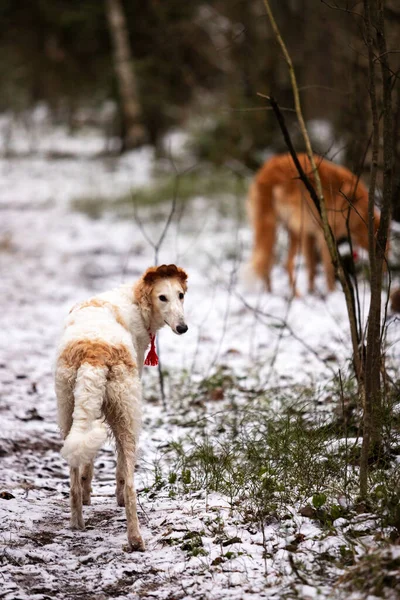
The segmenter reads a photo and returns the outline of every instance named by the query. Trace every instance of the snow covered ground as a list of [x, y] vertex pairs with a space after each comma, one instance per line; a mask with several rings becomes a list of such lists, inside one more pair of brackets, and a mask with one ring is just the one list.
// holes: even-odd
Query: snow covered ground
[[[159, 334], [160, 357], [166, 373], [166, 411], [160, 402], [157, 369], [146, 368], [144, 374], [145, 419], [136, 481], [139, 492], [139, 516], [147, 551], [143, 554], [125, 554], [125, 516], [114, 500], [115, 459], [111, 446], [102, 450], [96, 462], [92, 507], [85, 507], [86, 532], [71, 532], [68, 527], [68, 469], [59, 454], [60, 438], [57, 430], [52, 372], [55, 349], [64, 318], [74, 303], [125, 281], [134, 281], [154, 260], [154, 250], [134, 219], [118, 220], [112, 209], [97, 221], [70, 209], [71, 201], [84, 194], [111, 198], [151, 181], [153, 156], [149, 148], [114, 159], [94, 158], [86, 148], [99, 149], [100, 143], [93, 138], [69, 144], [79, 156], [50, 161], [45, 155], [0, 158], [0, 253], [1, 275], [0, 350], [0, 507], [1, 555], [0, 596], [6, 600], [58, 598], [157, 598], [162, 599], [205, 598], [209, 599], [346, 597], [328, 583], [335, 581], [334, 575], [304, 582], [297, 577], [285, 546], [300, 532], [305, 538], [300, 560], [313, 564], [317, 552], [335, 552], [343, 541], [339, 533], [322, 541], [320, 529], [312, 520], [294, 511], [285, 523], [272, 521], [263, 532], [245, 527], [239, 517], [231, 512], [227, 499], [217, 494], [196, 493], [173, 497], [164, 491], [150, 493], [155, 465], [165, 444], [184, 435], [176, 411], [191, 411], [189, 403], [178, 406], [170, 396], [179, 381], [191, 384], [213, 374], [222, 365], [245, 380], [243, 386], [280, 390], [303, 384], [322, 391], [340, 366], [346, 374], [350, 352], [344, 301], [341, 293], [289, 300], [285, 272], [278, 265], [273, 272], [274, 294], [265, 294], [248, 281], [245, 264], [252, 244], [248, 224], [235, 218], [235, 198], [221, 206], [213, 199], [199, 198], [178, 208], [159, 253], [159, 262], [176, 262], [189, 272], [189, 291], [185, 302], [189, 332], [179, 339], [168, 329]], [[146, 236], [156, 242], [162, 231], [169, 206], [140, 210]], [[185, 551], [185, 541], [199, 534], [205, 552], [196, 556]], [[305, 273], [299, 268], [299, 288], [305, 290]], [[362, 306], [368, 310], [368, 292], [362, 289]], [[41, 144], [49, 151], [52, 139], [61, 140], [52, 136]], [[223, 404], [205, 406], [210, 415]], [[396, 341], [396, 323], [390, 331], [391, 341]], [[324, 282], [321, 274], [317, 284], [323, 293]], [[398, 348], [393, 344], [391, 354], [398, 357]], [[229, 550], [232, 558], [219, 559]], [[271, 552], [266, 559], [265, 543]]]

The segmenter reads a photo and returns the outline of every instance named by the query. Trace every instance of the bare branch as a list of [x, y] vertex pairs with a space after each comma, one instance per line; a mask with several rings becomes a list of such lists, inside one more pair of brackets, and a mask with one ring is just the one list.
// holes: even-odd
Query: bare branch
[[[333, 265], [341, 283], [345, 296], [349, 320], [353, 351], [353, 358], [358, 381], [360, 386], [362, 379], [362, 363], [359, 351], [359, 343], [353, 287], [348, 275], [344, 269], [334, 236], [329, 223], [326, 206], [323, 195], [322, 186], [304, 119], [302, 112], [298, 87], [294, 69], [289, 53], [283, 40], [278, 27], [271, 10], [269, 0], [264, 0], [264, 4], [272, 27], [276, 38], [279, 44], [288, 67], [295, 104], [297, 118], [306, 147], [308, 158], [312, 167], [312, 174], [315, 179], [317, 198], [317, 206], [320, 214], [324, 232], [324, 236], [327, 244]], [[283, 133], [282, 125], [284, 124], [283, 115], [280, 115], [279, 122]], [[284, 134], [286, 142], [290, 137], [287, 128]], [[306, 186], [309, 191], [314, 202], [315, 202], [315, 192], [311, 193], [308, 185]], [[296, 166], [299, 172], [300, 177], [302, 177], [301, 173], [296, 162]], [[293, 158], [294, 148], [291, 144]], [[275, 107], [279, 111], [277, 103]]]

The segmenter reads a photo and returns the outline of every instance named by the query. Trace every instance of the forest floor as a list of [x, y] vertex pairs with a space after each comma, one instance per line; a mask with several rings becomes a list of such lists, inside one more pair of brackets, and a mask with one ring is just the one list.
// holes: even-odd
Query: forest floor
[[[125, 553], [125, 514], [114, 498], [115, 457], [111, 445], [104, 448], [96, 459], [92, 505], [84, 508], [86, 531], [74, 532], [69, 529], [68, 470], [61, 457], [53, 379], [55, 349], [69, 308], [77, 301], [136, 278], [155, 261], [154, 244], [160, 237], [170, 210], [170, 202], [138, 208], [140, 218], [114, 211], [112, 199], [138, 186], [152, 185], [153, 156], [149, 148], [114, 159], [94, 156], [100, 145], [93, 137], [79, 138], [73, 146], [76, 156], [48, 156], [52, 139], [62, 146], [62, 134], [51, 136], [43, 153], [0, 158], [0, 262], [1, 266], [0, 361], [0, 597], [6, 600], [60, 598], [155, 598], [159, 599], [330, 598], [399, 597], [400, 546], [388, 542], [396, 529], [377, 512], [356, 502], [356, 466], [333, 449], [336, 437], [354, 451], [360, 444], [355, 430], [337, 434], [335, 429], [344, 404], [351, 404], [351, 354], [343, 295], [339, 290], [325, 297], [323, 273], [318, 274], [319, 295], [306, 295], [304, 266], [298, 266], [300, 298], [290, 298], [285, 271], [278, 265], [273, 272], [274, 293], [267, 294], [249, 280], [246, 268], [251, 246], [251, 231], [243, 215], [244, 197], [197, 198], [178, 204], [158, 255], [158, 262], [176, 262], [189, 273], [189, 289], [185, 303], [189, 332], [180, 338], [165, 328], [158, 337], [164, 377], [165, 407], [161, 399], [157, 368], [144, 368], [144, 419], [136, 477], [141, 528], [147, 549], [142, 555]], [[77, 198], [84, 196], [110, 198], [110, 204], [97, 219], [72, 209]], [[398, 324], [393, 319], [388, 330], [388, 358], [393, 379], [399, 359]], [[328, 431], [328, 438], [301, 437], [318, 422], [317, 434]], [[368, 287], [360, 286], [362, 313], [368, 311]], [[367, 575], [376, 569], [379, 581], [366, 587]], [[290, 446], [282, 445], [283, 428]], [[375, 486], [383, 486], [381, 472]], [[310, 455], [310, 440], [317, 440]], [[252, 443], [253, 458], [247, 451]]]

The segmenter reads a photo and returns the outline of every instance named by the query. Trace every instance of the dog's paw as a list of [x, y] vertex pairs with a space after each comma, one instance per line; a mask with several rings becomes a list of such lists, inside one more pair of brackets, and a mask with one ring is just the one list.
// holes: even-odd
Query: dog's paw
[[91, 504], [91, 496], [89, 495], [87, 496], [83, 496], [82, 499], [82, 504], [86, 506], [90, 506]]
[[85, 525], [83, 520], [77, 519], [75, 520], [71, 520], [71, 529], [74, 530], [85, 530]]
[[117, 493], [116, 498], [118, 507], [125, 507], [125, 502], [124, 493], [122, 492], [121, 494]]
[[135, 536], [128, 540], [128, 544], [123, 547], [124, 551], [128, 552], [129, 553], [137, 551], [142, 552], [146, 551], [145, 550], [145, 545], [143, 540], [141, 536]]

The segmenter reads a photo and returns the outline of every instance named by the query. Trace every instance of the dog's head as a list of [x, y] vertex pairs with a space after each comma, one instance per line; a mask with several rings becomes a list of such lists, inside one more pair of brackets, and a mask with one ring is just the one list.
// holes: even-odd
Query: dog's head
[[137, 283], [135, 287], [135, 297], [146, 320], [151, 328], [158, 329], [165, 324], [169, 325], [173, 332], [180, 335], [186, 332], [188, 328], [185, 322], [183, 306], [184, 297], [187, 289], [187, 275], [185, 271], [173, 264], [156, 267], [152, 267], [148, 269]]

